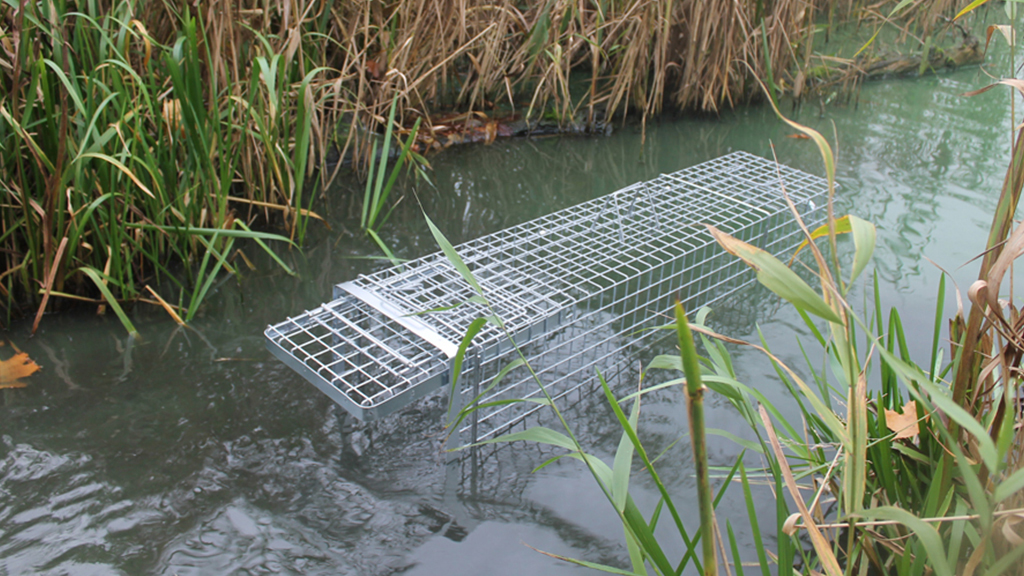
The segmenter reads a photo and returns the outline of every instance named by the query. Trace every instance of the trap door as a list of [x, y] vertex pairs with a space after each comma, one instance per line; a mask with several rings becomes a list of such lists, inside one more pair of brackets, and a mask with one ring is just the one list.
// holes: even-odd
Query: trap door
[[450, 380], [452, 362], [447, 352], [452, 347], [432, 342], [408, 327], [409, 319], [399, 321], [370, 304], [350, 294], [343, 294], [335, 300], [265, 329], [267, 349], [358, 419], [368, 421], [378, 419], [441, 387]]

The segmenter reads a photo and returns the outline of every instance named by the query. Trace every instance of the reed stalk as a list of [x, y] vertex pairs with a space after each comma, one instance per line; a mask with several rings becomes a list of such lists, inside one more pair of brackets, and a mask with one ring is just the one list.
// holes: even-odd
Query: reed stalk
[[697, 479], [697, 493], [701, 526], [702, 548], [704, 576], [718, 576], [717, 555], [715, 548], [716, 534], [712, 491], [710, 487], [708, 472], [708, 457], [706, 448], [704, 406], [704, 388], [698, 356], [687, 317], [681, 303], [677, 300], [675, 304], [675, 313], [678, 341], [682, 363], [686, 377], [687, 408], [695, 472]]
[[[364, 171], [381, 134], [389, 127], [401, 133], [420, 120], [419, 141], [430, 143], [433, 112], [453, 107], [484, 115], [503, 103], [520, 116], [598, 125], [634, 111], [646, 117], [667, 107], [716, 111], [756, 98], [753, 80], [770, 68], [782, 83], [794, 60], [793, 39], [802, 38], [827, 0], [661, 0], [513, 2], [509, 0], [401, 0], [385, 7], [371, 0], [300, 0], [275, 4], [251, 0], [202, 0], [188, 5], [151, 0], [0, 2], [0, 82], [7, 97], [0, 99], [0, 200], [6, 207], [0, 232], [0, 300], [9, 321], [17, 307], [38, 305], [38, 291], [57, 259], [53, 293], [95, 296], [94, 284], [79, 271], [84, 265], [103, 272], [115, 300], [134, 301], [145, 283], [170, 282], [179, 293], [194, 293], [195, 269], [180, 277], [166, 273], [173, 263], [202, 262], [207, 248], [186, 230], [231, 226], [233, 212], [249, 223], [257, 215], [297, 244], [303, 241], [313, 202], [348, 160]], [[58, 260], [55, 249], [66, 236], [69, 248]], [[388, 122], [391, 103], [397, 104], [393, 124]]]

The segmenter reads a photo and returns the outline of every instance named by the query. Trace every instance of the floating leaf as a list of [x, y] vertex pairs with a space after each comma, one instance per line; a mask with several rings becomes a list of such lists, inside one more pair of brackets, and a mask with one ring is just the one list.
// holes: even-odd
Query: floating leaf
[[919, 433], [919, 427], [916, 408], [916, 401], [912, 400], [903, 405], [902, 414], [893, 410], [885, 409], [886, 425], [890, 431], [895, 432], [895, 439], [904, 439], [916, 437]]
[[20, 352], [6, 360], [0, 360], [0, 389], [15, 388], [23, 388], [27, 386], [21, 379], [27, 377], [41, 369], [34, 361], [29, 358], [28, 353]]

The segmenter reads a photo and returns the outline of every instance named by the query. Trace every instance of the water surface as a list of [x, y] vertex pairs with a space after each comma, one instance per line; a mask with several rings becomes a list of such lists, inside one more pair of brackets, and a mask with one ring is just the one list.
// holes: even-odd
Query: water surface
[[[583, 571], [528, 548], [625, 566], [628, 561], [617, 521], [584, 468], [564, 461], [531, 473], [551, 452], [523, 445], [500, 453], [472, 476], [446, 467], [439, 449], [444, 398], [433, 397], [370, 429], [357, 425], [314, 388], [270, 356], [263, 346], [263, 327], [329, 299], [332, 285], [382, 266], [372, 245], [357, 233], [361, 185], [342, 181], [316, 209], [328, 218], [331, 229], [315, 226], [309, 246], [284, 254], [300, 277], [286, 276], [265, 258], [239, 282], [225, 277], [190, 330], [177, 328], [156, 310], [136, 311], [141, 340], [130, 340], [113, 317], [98, 317], [89, 309], [44, 318], [39, 335], [28, 340], [28, 324], [18, 324], [4, 335], [44, 367], [23, 390], [3, 390], [0, 424], [0, 574], [417, 574], [575, 574]], [[857, 106], [788, 108], [799, 120], [839, 139], [839, 213], [852, 212], [878, 225], [877, 271], [885, 307], [899, 306], [918, 361], [926, 362], [940, 265], [966, 290], [976, 266], [964, 264], [980, 251], [1008, 161], [1011, 124], [1008, 95], [999, 89], [967, 100], [958, 95], [985, 83], [977, 68], [920, 79], [877, 82], [864, 86]], [[771, 157], [804, 171], [824, 174], [814, 144], [797, 138], [765, 108], [754, 106], [712, 118], [663, 119], [648, 125], [645, 142], [637, 127], [625, 126], [609, 137], [517, 140], [448, 151], [431, 159], [436, 190], [410, 180], [403, 187], [404, 198], [380, 233], [400, 257], [412, 258], [436, 249], [420, 213], [421, 205], [455, 244], [737, 149]], [[755, 338], [757, 321], [781, 357], [800, 366], [794, 335], [804, 333], [799, 318], [761, 290], [715, 311], [719, 329], [737, 337]], [[657, 452], [686, 433], [682, 394], [670, 390], [647, 402], [642, 428]], [[610, 459], [619, 438], [613, 416], [599, 398], [590, 398], [572, 424], [592, 452]], [[735, 352], [741, 378], [781, 405], [788, 397], [767, 366], [749, 351]], [[683, 441], [670, 450], [660, 470], [685, 508], [693, 505], [688, 451]], [[723, 400], [711, 396], [709, 421], [741, 435], [744, 425]], [[633, 484], [637, 503], [649, 511], [658, 499], [649, 481], [639, 476]], [[714, 439], [710, 450], [715, 464], [730, 465], [738, 450], [729, 441]], [[727, 497], [721, 512], [741, 520], [743, 510]], [[760, 504], [765, 519], [774, 506], [765, 492]], [[737, 534], [750, 542], [742, 519]]]

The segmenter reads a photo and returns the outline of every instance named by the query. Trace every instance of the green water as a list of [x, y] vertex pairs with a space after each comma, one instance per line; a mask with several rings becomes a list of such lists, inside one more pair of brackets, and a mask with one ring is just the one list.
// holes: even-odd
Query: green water
[[[316, 225], [309, 246], [284, 256], [301, 274], [293, 279], [257, 257], [258, 270], [221, 282], [191, 329], [178, 329], [157, 310], [137, 310], [138, 341], [129, 341], [115, 319], [84, 310], [44, 318], [39, 334], [30, 340], [24, 322], [3, 335], [45, 367], [24, 389], [3, 391], [0, 424], [0, 574], [453, 574], [566, 574], [583, 572], [524, 546], [625, 566], [622, 529], [583, 468], [567, 461], [530, 474], [545, 456], [530, 446], [508, 452], [471, 479], [445, 468], [439, 449], [441, 399], [434, 397], [368, 430], [352, 424], [330, 401], [264, 351], [264, 327], [330, 298], [332, 285], [384, 265], [380, 261], [355, 258], [376, 253], [357, 233], [360, 184], [343, 182], [315, 209], [330, 221], [330, 229]], [[964, 264], [980, 251], [1009, 157], [1011, 123], [1007, 93], [999, 89], [967, 100], [958, 95], [985, 83], [977, 68], [934, 77], [866, 84], [855, 107], [804, 106], [797, 119], [839, 139], [839, 213], [852, 212], [878, 225], [877, 271], [885, 306], [899, 306], [917, 360], [926, 362], [940, 265], [966, 290], [976, 267]], [[400, 257], [415, 257], [436, 249], [419, 212], [421, 204], [455, 244], [736, 149], [771, 157], [805, 171], [823, 174], [818, 152], [808, 140], [799, 140], [763, 106], [705, 119], [666, 119], [650, 124], [643, 144], [638, 127], [626, 126], [609, 137], [518, 140], [450, 150], [431, 159], [436, 190], [407, 181], [402, 202], [380, 233]], [[717, 312], [731, 336], [756, 339], [752, 323], [757, 320], [783, 360], [802, 364], [793, 336], [804, 332], [798, 316], [756, 290], [757, 308], [727, 305]], [[670, 390], [646, 407], [642, 428], [655, 445], [666, 445], [686, 433], [682, 395]], [[609, 458], [619, 440], [613, 417], [597, 402], [575, 423], [584, 445]], [[787, 399], [770, 368], [749, 352], [735, 352], [741, 378], [781, 404]], [[684, 441], [671, 450], [661, 471], [687, 509], [692, 487]], [[710, 425], [743, 434], [742, 422], [722, 400], [710, 398]], [[714, 438], [710, 451], [714, 464], [730, 464], [738, 450], [729, 442]], [[737, 498], [727, 498], [720, 513], [732, 516], [740, 538], [750, 540]], [[632, 486], [639, 506], [649, 510], [658, 498], [650, 483], [639, 477]], [[764, 520], [774, 507], [766, 491], [758, 495]]]

